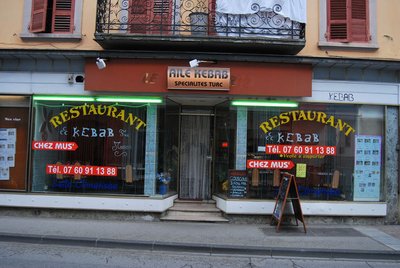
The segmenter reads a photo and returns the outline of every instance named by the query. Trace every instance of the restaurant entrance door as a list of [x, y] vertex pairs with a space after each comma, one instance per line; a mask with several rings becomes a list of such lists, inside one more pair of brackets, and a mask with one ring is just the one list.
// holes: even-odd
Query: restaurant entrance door
[[179, 194], [179, 199], [202, 200], [207, 200], [211, 198], [212, 155], [213, 135], [213, 128], [214, 116], [211, 109], [205, 110], [183, 109], [181, 115], [180, 138], [180, 171]]

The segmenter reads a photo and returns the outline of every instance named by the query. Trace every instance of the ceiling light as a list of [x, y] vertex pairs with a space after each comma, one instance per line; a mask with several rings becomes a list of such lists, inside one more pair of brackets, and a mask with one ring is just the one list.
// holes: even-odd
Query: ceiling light
[[231, 102], [231, 105], [236, 106], [247, 106], [266, 107], [298, 107], [298, 103], [297, 102], [283, 101], [269, 101], [251, 100], [235, 100]]

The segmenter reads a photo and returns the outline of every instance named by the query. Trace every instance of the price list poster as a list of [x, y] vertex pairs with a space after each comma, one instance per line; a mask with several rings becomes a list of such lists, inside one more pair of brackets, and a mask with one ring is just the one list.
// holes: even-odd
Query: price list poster
[[16, 128], [0, 128], [0, 180], [10, 180], [10, 168], [15, 166], [16, 143]]
[[380, 197], [381, 160], [381, 143], [382, 139], [381, 136], [356, 135], [355, 140], [355, 157], [354, 180], [354, 201], [379, 201]]

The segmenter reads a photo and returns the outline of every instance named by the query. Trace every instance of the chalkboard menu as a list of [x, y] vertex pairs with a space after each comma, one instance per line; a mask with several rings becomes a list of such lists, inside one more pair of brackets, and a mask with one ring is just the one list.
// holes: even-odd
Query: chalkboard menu
[[230, 170], [229, 173], [229, 196], [231, 197], [238, 198], [242, 198], [246, 197], [248, 188], [247, 170]]
[[283, 209], [283, 204], [287, 196], [288, 188], [291, 177], [285, 176], [284, 175], [281, 182], [281, 186], [277, 197], [276, 198], [276, 204], [273, 212], [273, 216], [278, 220], [280, 220], [282, 215]]
[[272, 220], [271, 224], [273, 224], [276, 220], [277, 224], [277, 230], [278, 232], [282, 220], [283, 214], [285, 211], [285, 207], [287, 203], [287, 200], [290, 200], [291, 202], [296, 222], [296, 226], [300, 220], [303, 224], [304, 230], [306, 233], [306, 228], [301, 208], [300, 201], [296, 181], [294, 175], [287, 173], [283, 173], [282, 176], [281, 182], [274, 209], [272, 213]]

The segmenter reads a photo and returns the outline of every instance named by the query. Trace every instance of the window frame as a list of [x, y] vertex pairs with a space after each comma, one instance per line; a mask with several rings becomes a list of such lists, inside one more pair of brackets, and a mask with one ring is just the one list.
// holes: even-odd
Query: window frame
[[83, 0], [75, 0], [74, 6], [73, 19], [73, 26], [72, 33], [55, 33], [31, 32], [30, 28], [32, 8], [33, 2], [35, 0], [24, 0], [24, 15], [22, 32], [20, 34], [21, 39], [61, 39], [59, 40], [67, 39], [71, 41], [80, 41], [82, 38], [81, 32], [82, 30], [82, 20]]
[[328, 30], [328, 0], [319, 0], [319, 15], [320, 19], [319, 24], [319, 39], [318, 46], [322, 48], [324, 47], [345, 48], [350, 48], [369, 49], [374, 50], [379, 48], [377, 40], [377, 24], [376, 11], [377, 5], [376, 0], [368, 0], [368, 23], [370, 39], [369, 41], [365, 42], [338, 40], [328, 40], [326, 35]]

